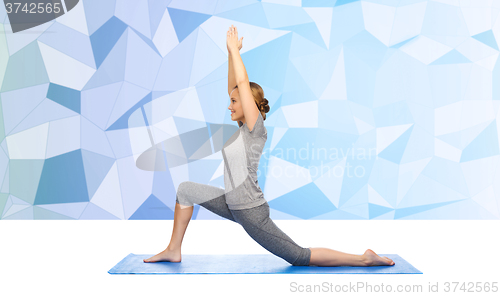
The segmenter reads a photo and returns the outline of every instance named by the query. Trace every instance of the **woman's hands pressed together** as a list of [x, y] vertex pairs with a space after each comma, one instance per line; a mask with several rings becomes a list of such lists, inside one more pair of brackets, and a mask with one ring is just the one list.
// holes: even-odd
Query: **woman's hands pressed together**
[[227, 32], [227, 36], [226, 40], [227, 48], [229, 53], [237, 49], [239, 51], [242, 47], [242, 43], [243, 37], [240, 37], [242, 38], [238, 40], [238, 35], [237, 28], [233, 25], [231, 25], [231, 26]]

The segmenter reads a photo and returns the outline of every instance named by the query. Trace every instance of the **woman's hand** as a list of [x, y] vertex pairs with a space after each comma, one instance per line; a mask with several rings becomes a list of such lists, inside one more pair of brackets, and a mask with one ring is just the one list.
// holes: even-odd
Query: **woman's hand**
[[227, 32], [227, 38], [226, 40], [228, 52], [230, 52], [230, 53], [237, 48], [239, 52], [240, 49], [241, 51], [243, 37], [240, 37], [242, 38], [238, 40], [238, 35], [237, 28], [232, 25]]

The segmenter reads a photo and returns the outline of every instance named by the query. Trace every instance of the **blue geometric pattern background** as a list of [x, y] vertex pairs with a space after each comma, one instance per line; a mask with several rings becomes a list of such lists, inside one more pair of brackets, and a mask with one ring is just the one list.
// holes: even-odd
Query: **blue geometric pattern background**
[[[241, 54], [250, 79], [262, 86], [271, 107], [265, 122], [269, 137], [259, 166], [258, 181], [270, 206], [272, 219], [500, 219], [500, 64], [499, 55], [500, 25], [500, 1], [416, 0], [339, 0], [335, 1], [303, 0], [234, 1], [230, 0], [166, 1], [142, 0], [84, 0], [63, 16], [25, 31], [13, 33], [4, 6], [0, 9], [0, 219], [173, 219], [177, 185], [187, 180], [224, 188], [221, 146], [238, 128], [228, 112], [226, 31], [233, 23], [244, 38]], [[196, 204], [193, 219], [223, 219]]]

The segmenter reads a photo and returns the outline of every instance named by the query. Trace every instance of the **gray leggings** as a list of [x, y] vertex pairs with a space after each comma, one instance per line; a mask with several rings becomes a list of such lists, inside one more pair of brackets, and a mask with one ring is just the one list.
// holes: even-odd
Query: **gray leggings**
[[267, 202], [259, 206], [250, 209], [234, 210], [229, 209], [226, 203], [224, 189], [204, 184], [188, 181], [180, 183], [177, 192], [176, 202], [185, 206], [191, 206], [195, 203], [218, 215], [237, 223], [241, 225], [245, 230], [254, 240], [271, 253], [283, 259], [294, 266], [309, 266], [311, 254], [311, 249], [301, 247], [282, 231], [277, 226], [270, 218], [270, 210]]

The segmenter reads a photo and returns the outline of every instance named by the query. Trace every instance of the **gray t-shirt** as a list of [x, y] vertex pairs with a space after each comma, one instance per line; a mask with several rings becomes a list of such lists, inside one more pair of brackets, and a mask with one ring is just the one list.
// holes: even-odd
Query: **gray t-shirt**
[[224, 162], [224, 178], [226, 202], [230, 210], [236, 210], [252, 208], [264, 204], [266, 201], [257, 179], [257, 172], [259, 163], [265, 143], [267, 140], [267, 130], [264, 125], [261, 113], [259, 112], [258, 118], [252, 130], [249, 130], [246, 123], [244, 124], [238, 121], [239, 128], [228, 140], [223, 146], [222, 151]]

